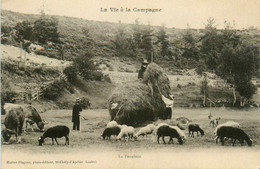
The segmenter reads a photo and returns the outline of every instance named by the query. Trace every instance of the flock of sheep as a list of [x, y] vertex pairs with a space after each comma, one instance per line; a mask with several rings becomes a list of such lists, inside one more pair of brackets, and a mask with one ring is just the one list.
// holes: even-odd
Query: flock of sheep
[[[172, 126], [166, 123], [160, 123], [156, 126], [153, 124], [148, 124], [147, 126], [143, 127], [136, 133], [134, 127], [130, 126], [117, 124], [117, 121], [110, 121], [107, 125], [103, 132], [102, 136], [104, 140], [106, 139], [110, 140], [112, 135], [116, 136], [116, 140], [122, 140], [127, 141], [131, 140], [133, 141], [137, 140], [139, 136], [153, 135], [154, 138], [157, 139], [158, 144], [160, 144], [160, 139], [161, 137], [165, 145], [166, 143], [164, 138], [167, 136], [170, 137], [168, 144], [173, 143], [173, 138], [177, 139], [180, 145], [184, 144], [186, 140], [186, 137], [183, 131], [177, 126]], [[218, 121], [220, 118], [215, 119], [211, 119], [209, 116], [210, 120], [210, 125], [217, 126], [214, 131], [216, 143], [220, 140], [223, 146], [225, 140], [231, 139], [233, 147], [237, 139], [242, 146], [245, 140], [247, 142], [248, 146], [252, 146], [252, 141], [246, 133], [242, 130], [237, 122], [231, 121], [218, 125]], [[203, 137], [204, 132], [198, 124], [187, 122], [187, 126], [189, 134], [189, 136], [194, 137], [194, 132], [198, 133], [200, 133]]]
[[[107, 125], [102, 134], [102, 138], [110, 140], [111, 136], [116, 136], [116, 140], [121, 140], [128, 141], [130, 140], [135, 141], [141, 136], [153, 135], [155, 140], [160, 144], [160, 137], [166, 145], [165, 137], [170, 137], [168, 143], [173, 143], [173, 139], [177, 139], [180, 145], [184, 144], [187, 139], [183, 131], [185, 129], [178, 125], [174, 126], [166, 123], [159, 123], [158, 125], [150, 124], [146, 126], [141, 128], [138, 132], [135, 132], [135, 128], [131, 126], [117, 124], [117, 121], [110, 121]], [[4, 121], [5, 129], [1, 131], [4, 139], [4, 143], [8, 143], [10, 139], [11, 135], [15, 135], [17, 140], [19, 136], [18, 142], [22, 141], [20, 138], [22, 131], [23, 127], [23, 123], [26, 122], [26, 128], [28, 122], [32, 126], [35, 122], [39, 129], [43, 131], [44, 126], [47, 122], [42, 119], [36, 109], [29, 105], [28, 106], [14, 105], [9, 105], [9, 111], [6, 107], [7, 112]], [[216, 144], [220, 140], [223, 146], [226, 139], [231, 139], [233, 147], [237, 139], [242, 146], [245, 140], [249, 147], [252, 145], [252, 141], [246, 133], [242, 130], [237, 122], [231, 121], [218, 125], [220, 118], [212, 119], [211, 114], [209, 117], [210, 121], [210, 125], [216, 126], [214, 133], [216, 136]], [[51, 138], [54, 145], [54, 140], [58, 145], [57, 138], [65, 137], [66, 139], [65, 145], [69, 145], [69, 135], [70, 131], [69, 127], [63, 125], [59, 125], [48, 128], [38, 140], [40, 146], [43, 144], [45, 138]], [[205, 133], [198, 124], [192, 123], [190, 121], [186, 121], [185, 125], [188, 127], [189, 136], [194, 137], [194, 132], [199, 133], [203, 136]]]

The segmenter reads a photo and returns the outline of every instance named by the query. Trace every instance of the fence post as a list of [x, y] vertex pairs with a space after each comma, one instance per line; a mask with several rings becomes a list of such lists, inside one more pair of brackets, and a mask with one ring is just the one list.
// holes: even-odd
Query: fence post
[[37, 102], [39, 99], [39, 89], [37, 92]]

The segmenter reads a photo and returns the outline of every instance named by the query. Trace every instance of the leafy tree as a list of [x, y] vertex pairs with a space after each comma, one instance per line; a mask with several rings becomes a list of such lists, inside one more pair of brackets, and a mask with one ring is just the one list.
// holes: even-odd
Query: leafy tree
[[87, 79], [91, 80], [92, 76], [92, 72], [97, 70], [95, 69], [97, 69], [92, 60], [92, 58], [93, 54], [90, 52], [88, 52], [84, 55], [82, 55], [74, 59], [74, 65], [80, 76], [81, 76], [85, 79]]
[[68, 82], [73, 83], [71, 84], [75, 83], [75, 82], [77, 78], [77, 70], [75, 66], [73, 65], [66, 67], [63, 71], [63, 72], [67, 77]]
[[156, 44], [160, 43], [161, 45], [161, 54], [162, 56], [166, 56], [169, 55], [169, 38], [167, 34], [166, 33], [165, 28], [166, 27], [162, 26], [159, 31], [157, 37], [158, 40], [157, 40]]
[[243, 106], [245, 105], [246, 101], [250, 99], [255, 93], [257, 89], [255, 85], [250, 81], [248, 81], [244, 79], [240, 79], [238, 83], [237, 81], [236, 88], [236, 90], [239, 91], [240, 97], [241, 95], [240, 106], [244, 107]]
[[128, 36], [127, 38], [127, 34], [125, 33], [123, 25], [122, 25], [120, 21], [118, 27], [115, 37], [115, 40], [112, 41], [115, 46], [115, 48], [119, 56], [131, 56], [130, 46], [129, 41], [131, 44], [131, 40]]
[[142, 32], [142, 41], [140, 46], [141, 50], [142, 48], [144, 52], [143, 52], [146, 56], [147, 60], [150, 61], [152, 60], [151, 55], [153, 51], [153, 44], [152, 42], [153, 30], [150, 25], [149, 25], [145, 27]]
[[14, 28], [16, 31], [15, 35], [16, 35], [15, 39], [19, 42], [26, 40], [34, 42], [38, 42], [43, 44], [47, 43], [47, 41], [55, 42], [59, 42], [58, 23], [58, 21], [54, 19], [42, 17], [41, 18], [37, 20], [33, 23], [27, 22], [29, 21], [24, 21], [17, 24]]
[[199, 49], [197, 44], [198, 40], [195, 36], [190, 28], [187, 28], [182, 35], [181, 42], [179, 44], [179, 49], [181, 49], [183, 51], [182, 56], [187, 59], [194, 59], [198, 61], [199, 59]]
[[33, 24], [31, 24], [31, 23], [27, 21], [22, 21], [24, 22], [17, 23], [17, 25], [13, 28], [16, 30], [15, 33], [15, 40], [19, 42], [26, 40], [32, 41], [30, 40], [32, 40], [33, 28]]
[[[241, 96], [247, 99], [247, 100], [250, 99], [255, 92], [255, 87], [252, 83], [251, 80], [254, 74], [258, 71], [259, 67], [259, 50], [258, 48], [245, 43], [241, 43], [235, 47], [228, 45], [225, 46], [222, 51], [220, 57], [222, 61], [220, 65], [219, 64], [219, 69], [218, 71], [220, 76], [227, 80], [227, 82], [228, 82], [234, 85], [235, 90], [239, 92], [240, 96]], [[235, 103], [236, 96], [234, 96], [234, 101]], [[245, 104], [240, 104], [243, 105]]]
[[46, 18], [40, 18], [34, 22], [33, 31], [33, 40], [43, 44], [47, 43], [47, 41], [56, 42], [58, 42], [59, 37], [58, 28], [58, 22], [56, 19]]
[[138, 18], [136, 21], [135, 19], [135, 25], [132, 27], [134, 32], [133, 33], [133, 38], [134, 46], [132, 46], [136, 49], [138, 49], [140, 47], [142, 40], [142, 31], [141, 27], [139, 23], [139, 22]]
[[221, 41], [222, 40], [220, 36], [218, 36], [218, 33], [216, 24], [214, 19], [212, 18], [210, 18], [206, 21], [208, 21], [207, 25], [206, 25], [204, 30], [204, 34], [201, 39], [201, 47], [200, 51], [202, 58], [204, 58], [206, 64], [208, 69], [212, 70], [216, 70], [216, 67], [218, 63], [219, 59], [219, 50], [221, 50], [222, 45], [223, 45]]
[[242, 98], [250, 99], [255, 92], [255, 88], [251, 81], [253, 75], [258, 71], [259, 67], [259, 48], [251, 45], [247, 42], [243, 42], [240, 35], [237, 34], [235, 30], [231, 27], [229, 23], [225, 22], [225, 29], [217, 31], [216, 27], [212, 26], [214, 20], [210, 19], [208, 24], [205, 28], [206, 32], [202, 39], [202, 43], [201, 52], [204, 56], [207, 67], [216, 72], [216, 74], [224, 79], [233, 86], [234, 102], [235, 104], [236, 100], [236, 90]]

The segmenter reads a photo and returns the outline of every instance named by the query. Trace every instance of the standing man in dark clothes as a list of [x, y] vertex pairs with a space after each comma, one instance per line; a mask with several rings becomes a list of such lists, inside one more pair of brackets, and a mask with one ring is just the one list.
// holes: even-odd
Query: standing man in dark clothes
[[76, 103], [73, 107], [72, 115], [73, 129], [74, 130], [76, 130], [77, 127], [77, 130], [80, 130], [80, 113], [82, 110], [82, 109], [79, 103], [80, 101], [80, 99], [78, 98], [76, 98]]
[[148, 64], [150, 63], [146, 61], [148, 60], [144, 60], [141, 66], [141, 68], [138, 73], [138, 79], [143, 79], [143, 75], [146, 69]]

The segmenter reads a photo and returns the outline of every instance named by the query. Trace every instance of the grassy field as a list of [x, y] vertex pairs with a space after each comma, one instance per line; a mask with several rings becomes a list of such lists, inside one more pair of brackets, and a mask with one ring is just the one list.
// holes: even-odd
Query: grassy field
[[[162, 153], [162, 157], [170, 153], [172, 157], [178, 155], [176, 158], [191, 156], [193, 160], [196, 159], [193, 165], [201, 165], [200, 161], [209, 158], [214, 161], [218, 159], [226, 160], [230, 158], [233, 161], [238, 158], [242, 158], [245, 160], [250, 157], [251, 161], [249, 166], [248, 164], [246, 168], [258, 164], [260, 165], [260, 161], [255, 159], [260, 157], [260, 114], [259, 109], [239, 109], [217, 108], [208, 109], [202, 108], [174, 108], [172, 122], [175, 118], [182, 117], [186, 117], [199, 124], [205, 132], [204, 136], [195, 136], [194, 138], [188, 137], [184, 145], [179, 145], [176, 140], [174, 140], [175, 144], [159, 144], [153, 140], [153, 136], [141, 137], [136, 141], [122, 142], [124, 141], [116, 141], [114, 136], [110, 141], [102, 140], [100, 136], [109, 120], [109, 115], [108, 111], [104, 109], [86, 110], [81, 113], [88, 120], [81, 120], [81, 131], [70, 131], [70, 146], [64, 146], [65, 138], [58, 139], [59, 145], [52, 145], [51, 139], [47, 138], [43, 146], [38, 146], [38, 139], [41, 134], [35, 125], [35, 132], [32, 132], [30, 128], [26, 130], [28, 131], [22, 134], [22, 143], [18, 145], [15, 141], [15, 137], [11, 137], [11, 144], [1, 146], [3, 155], [16, 152], [17, 154], [24, 153], [32, 157], [43, 157], [44, 159], [48, 159], [48, 155], [51, 154], [60, 158], [66, 159], [66, 155], [77, 154], [83, 154], [81, 157], [85, 156], [99, 159], [100, 154], [109, 153], [117, 160], [118, 153], [139, 154], [145, 161], [148, 156], [150, 158], [148, 159], [157, 158], [156, 153]], [[245, 143], [242, 147], [238, 142], [233, 148], [230, 141], [227, 141], [224, 146], [215, 143], [213, 132], [215, 128], [209, 127], [209, 122], [208, 117], [210, 110], [213, 117], [221, 117], [220, 124], [230, 120], [238, 122], [243, 130], [248, 134], [253, 141], [253, 147], [248, 147]], [[46, 126], [46, 128], [59, 124], [63, 124], [72, 128], [71, 117], [71, 110], [53, 110], [41, 114], [42, 118], [49, 122]], [[207, 162], [204, 167], [215, 168], [216, 165], [209, 167]], [[4, 128], [3, 121], [4, 117], [2, 114], [2, 129]], [[184, 130], [185, 134], [188, 136], [188, 131]], [[237, 166], [238, 162], [233, 164], [232, 166]], [[186, 167], [189, 168], [189, 164], [185, 163]], [[179, 161], [177, 164], [182, 165]], [[98, 158], [95, 154], [99, 154]], [[225, 165], [229, 165], [228, 161]], [[138, 131], [139, 127], [135, 129]], [[196, 157], [193, 157], [194, 153]]]
[[[137, 141], [133, 142], [131, 141], [126, 143], [117, 141], [113, 137], [111, 141], [103, 141], [100, 136], [109, 120], [109, 115], [108, 111], [103, 109], [87, 110], [83, 111], [82, 114], [87, 120], [81, 120], [81, 132], [71, 130], [70, 135], [70, 144], [68, 147], [63, 146], [65, 139], [58, 139], [60, 146], [51, 146], [51, 139], [47, 139], [45, 145], [41, 147], [38, 147], [38, 138], [41, 134], [35, 125], [35, 132], [31, 132], [31, 129], [28, 128], [26, 132], [22, 134], [22, 144], [18, 144], [14, 143], [9, 145], [3, 145], [2, 149], [14, 149], [21, 148], [25, 151], [35, 151], [36, 148], [38, 152], [46, 153], [53, 152], [59, 153], [61, 149], [68, 151], [90, 149], [96, 149], [98, 152], [97, 146], [101, 149], [121, 150], [122, 149], [140, 149], [153, 147], [153, 149], [162, 149], [172, 147], [179, 149], [202, 148], [223, 147], [215, 144], [214, 139], [215, 137], [213, 133], [214, 129], [215, 128], [209, 127], [209, 121], [207, 116], [209, 115], [210, 109], [194, 109], [174, 108], [173, 118], [186, 117], [199, 124], [205, 132], [205, 136], [202, 137], [188, 138], [185, 144], [181, 146], [177, 144], [169, 145], [159, 145], [153, 141], [152, 135], [145, 138], [140, 137]], [[260, 126], [259, 122], [260, 118], [260, 114], [259, 109], [241, 110], [237, 110], [218, 108], [212, 108], [211, 111], [212, 115], [216, 117], [221, 117], [220, 123], [223, 123], [229, 120], [233, 120], [239, 123], [241, 127], [253, 140], [253, 145], [252, 149], [260, 149]], [[71, 117], [71, 110], [53, 110], [41, 114], [42, 118], [49, 122], [46, 126], [46, 128], [60, 124], [66, 125], [72, 128]], [[230, 147], [231, 143], [227, 141], [225, 147]], [[188, 131], [184, 130], [185, 134], [188, 136]], [[16, 141], [13, 136], [10, 141]], [[241, 148], [240, 143], [235, 146]], [[2, 116], [2, 123], [4, 119], [4, 116]], [[176, 139], [174, 143], [178, 143]], [[3, 123], [1, 128], [4, 128]], [[138, 131], [139, 127], [135, 129]], [[248, 146], [244, 146], [245, 149]]]

